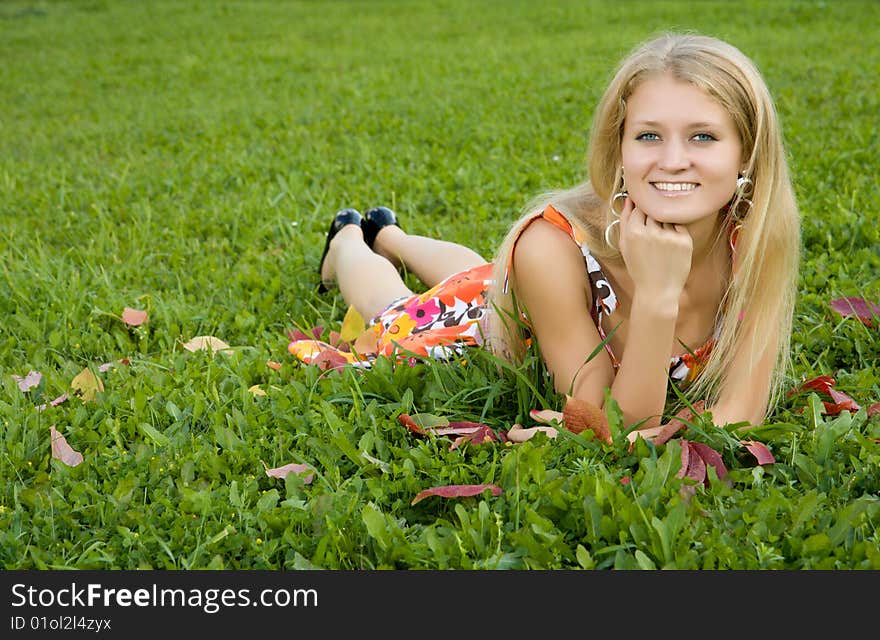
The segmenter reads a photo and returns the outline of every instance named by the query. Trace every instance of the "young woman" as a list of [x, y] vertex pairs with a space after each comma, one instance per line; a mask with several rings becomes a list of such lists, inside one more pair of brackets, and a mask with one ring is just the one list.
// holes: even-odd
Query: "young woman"
[[[638, 46], [620, 65], [595, 112], [589, 148], [589, 179], [579, 186], [540, 197], [510, 230], [491, 264], [466, 247], [404, 233], [392, 211], [377, 207], [362, 217], [354, 210], [339, 211], [331, 225], [321, 265], [322, 282], [337, 280], [344, 299], [373, 323], [358, 355], [344, 354], [352, 362], [369, 362], [371, 357], [411, 352], [442, 357], [467, 345], [483, 344], [514, 363], [535, 343], [558, 391], [603, 407], [606, 388], [622, 409], [626, 422], [648, 438], [660, 428], [670, 384], [680, 385], [694, 400], [703, 399], [716, 424], [761, 423], [776, 400], [787, 365], [800, 250], [800, 222], [776, 111], [766, 84], [752, 62], [734, 46], [707, 36], [667, 34]], [[290, 351], [307, 362], [327, 346], [311, 340], [291, 343]], [[431, 288], [421, 295], [409, 291], [397, 272], [402, 264]]]

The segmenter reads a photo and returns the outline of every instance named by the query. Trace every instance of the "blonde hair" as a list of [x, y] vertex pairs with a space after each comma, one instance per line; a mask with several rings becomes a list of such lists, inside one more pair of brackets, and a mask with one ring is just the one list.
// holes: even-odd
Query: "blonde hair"
[[[514, 245], [527, 222], [551, 203], [584, 231], [590, 251], [601, 260], [621, 261], [617, 248], [607, 245], [602, 232], [613, 219], [610, 209], [611, 196], [621, 187], [621, 146], [627, 99], [644, 79], [666, 73], [701, 88], [724, 108], [731, 117], [742, 141], [744, 174], [752, 179], [751, 207], [741, 221], [736, 244], [736, 265], [720, 308], [720, 332], [704, 370], [686, 393], [693, 399], [703, 398], [711, 404], [727, 380], [734, 357], [747, 348], [748, 363], [754, 367], [767, 349], [776, 354], [767, 411], [777, 402], [789, 363], [789, 347], [800, 256], [800, 216], [791, 182], [778, 116], [769, 90], [753, 62], [734, 46], [709, 36], [667, 33], [638, 46], [619, 66], [594, 113], [588, 152], [588, 180], [570, 189], [545, 193], [533, 200], [502, 242], [494, 262], [494, 283], [490, 296], [489, 345], [498, 355], [517, 362], [525, 351], [523, 332], [519, 326], [520, 310], [513, 296], [515, 278], [511, 268], [508, 288], [504, 288]], [[735, 197], [725, 215], [740, 210], [739, 195]]]

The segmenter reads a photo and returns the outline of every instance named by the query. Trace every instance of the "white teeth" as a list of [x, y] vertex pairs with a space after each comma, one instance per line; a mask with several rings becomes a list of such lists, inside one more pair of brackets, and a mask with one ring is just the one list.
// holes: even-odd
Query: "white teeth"
[[698, 185], [695, 183], [683, 183], [661, 182], [656, 182], [652, 184], [658, 189], [662, 191], [689, 191], [695, 189]]

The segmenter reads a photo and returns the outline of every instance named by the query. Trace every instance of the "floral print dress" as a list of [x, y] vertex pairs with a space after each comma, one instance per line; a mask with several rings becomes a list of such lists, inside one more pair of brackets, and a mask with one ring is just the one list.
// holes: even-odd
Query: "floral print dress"
[[[492, 282], [492, 265], [488, 263], [450, 276], [424, 293], [411, 295], [395, 301], [371, 321], [370, 325], [356, 341], [354, 350], [341, 349], [321, 340], [303, 339], [293, 340], [288, 347], [289, 352], [307, 364], [317, 363], [319, 358], [338, 365], [343, 364], [366, 367], [379, 356], [393, 356], [397, 358], [427, 357], [446, 360], [460, 356], [467, 347], [483, 345], [485, 320], [488, 312], [488, 292]], [[544, 219], [568, 234], [580, 249], [584, 257], [593, 300], [590, 312], [602, 339], [606, 338], [602, 320], [613, 314], [618, 305], [615, 293], [600, 264], [591, 253], [580, 230], [551, 204], [524, 224], [523, 229], [534, 220]], [[670, 375], [676, 382], [690, 382], [696, 377], [707, 359], [715, 341], [715, 336], [697, 350], [670, 359]], [[616, 371], [619, 362], [606, 341], [605, 347]], [[509, 282], [509, 272], [502, 286], [506, 292]]]

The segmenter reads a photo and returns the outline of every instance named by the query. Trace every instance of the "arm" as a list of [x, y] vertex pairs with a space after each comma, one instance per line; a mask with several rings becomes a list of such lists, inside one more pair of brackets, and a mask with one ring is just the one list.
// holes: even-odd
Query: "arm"
[[[646, 295], [634, 298], [627, 343], [616, 377], [607, 353], [601, 348], [595, 358], [585, 364], [587, 357], [600, 346], [601, 339], [589, 312], [592, 302], [583, 256], [568, 236], [548, 223], [538, 219], [524, 231], [517, 244], [513, 258], [516, 294], [526, 309], [544, 360], [553, 377], [557, 391], [567, 393], [600, 407], [604, 406], [604, 392], [607, 387], [620, 406], [627, 425], [649, 418], [644, 427], [658, 424], [664, 407], [668, 380], [669, 356], [677, 314], [678, 296]], [[548, 268], [548, 256], [553, 256], [552, 271]]]
[[591, 361], [585, 363], [586, 359], [601, 344], [601, 338], [589, 312], [592, 301], [584, 260], [577, 246], [568, 235], [544, 220], [536, 220], [523, 231], [514, 249], [511, 266], [515, 291], [519, 304], [525, 308], [542, 357], [559, 393], [569, 394], [601, 407], [604, 401], [604, 389], [613, 384], [614, 372], [609, 356], [603, 348]]
[[768, 406], [772, 378], [775, 361], [775, 353], [772, 347], [778, 342], [774, 334], [769, 341], [760, 359], [754, 364], [749, 361], [749, 349], [743, 348], [738, 350], [717, 401], [714, 405], [708, 408], [712, 413], [714, 423], [720, 426], [740, 422], [748, 422], [750, 427], [759, 425], [764, 419]]

